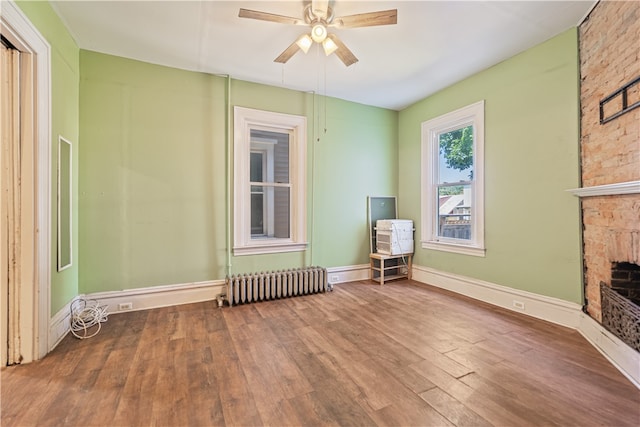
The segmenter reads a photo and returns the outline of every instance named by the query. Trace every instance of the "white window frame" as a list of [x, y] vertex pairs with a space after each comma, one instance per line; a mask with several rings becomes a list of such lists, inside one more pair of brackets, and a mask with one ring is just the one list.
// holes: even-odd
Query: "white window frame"
[[[249, 255], [271, 253], [303, 251], [307, 249], [306, 232], [306, 170], [307, 122], [306, 117], [234, 106], [234, 255]], [[290, 238], [251, 238], [251, 211], [250, 172], [251, 132], [253, 128], [268, 128], [272, 130], [290, 134], [290, 181], [291, 186], [290, 223]]]
[[[485, 256], [484, 233], [484, 100], [483, 100], [422, 123], [421, 133], [421, 248], [482, 257]], [[439, 203], [438, 198], [439, 134], [457, 129], [472, 124], [474, 129], [473, 148], [474, 157], [473, 168], [473, 177], [471, 184], [473, 201], [471, 211], [471, 239], [467, 240], [439, 237], [437, 232]]]

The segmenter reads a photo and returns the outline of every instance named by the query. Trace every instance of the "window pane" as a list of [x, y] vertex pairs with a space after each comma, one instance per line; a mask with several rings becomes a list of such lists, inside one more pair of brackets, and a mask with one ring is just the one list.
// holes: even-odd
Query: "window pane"
[[289, 183], [289, 144], [288, 135], [282, 134], [285, 138], [281, 140], [275, 145], [274, 154], [274, 181], [278, 183]]
[[471, 185], [460, 185], [458, 186], [438, 186], [439, 213], [438, 216], [438, 236], [449, 238], [471, 240], [471, 218], [472, 194]]
[[469, 181], [473, 179], [473, 125], [464, 127], [443, 133], [438, 134], [439, 161], [438, 170], [438, 183], [453, 183], [463, 181]]
[[[291, 234], [290, 225], [290, 190], [289, 186], [281, 187], [282, 184], [289, 185], [290, 153], [289, 133], [278, 132], [261, 129], [251, 129], [250, 171], [251, 189], [251, 237], [256, 239], [273, 238], [290, 238]], [[262, 182], [265, 185], [254, 185]]]
[[250, 152], [250, 182], [264, 182], [263, 171], [263, 158], [264, 156], [262, 152]]
[[251, 182], [289, 183], [290, 153], [290, 147], [289, 134], [285, 133], [256, 129], [251, 129]]
[[261, 192], [254, 192], [254, 189], [262, 189], [262, 187], [252, 187], [251, 200], [251, 237], [263, 236], [265, 235], [264, 222], [264, 194]]
[[290, 238], [290, 187], [251, 186], [251, 238]]
[[276, 187], [274, 193], [273, 213], [274, 219], [274, 237], [279, 238], [290, 238], [290, 188], [286, 187]]

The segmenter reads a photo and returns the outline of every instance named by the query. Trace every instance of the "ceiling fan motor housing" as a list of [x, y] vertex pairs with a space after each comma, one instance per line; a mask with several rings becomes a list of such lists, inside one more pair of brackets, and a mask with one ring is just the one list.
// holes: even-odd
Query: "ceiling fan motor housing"
[[[305, 14], [304, 12], [305, 21], [310, 25], [317, 21], [321, 22], [325, 25], [331, 24], [333, 20], [334, 16], [333, 9], [328, 6], [325, 13], [320, 13], [316, 14], [312, 8], [312, 4], [310, 4], [305, 7]], [[321, 12], [320, 10], [316, 12]]]

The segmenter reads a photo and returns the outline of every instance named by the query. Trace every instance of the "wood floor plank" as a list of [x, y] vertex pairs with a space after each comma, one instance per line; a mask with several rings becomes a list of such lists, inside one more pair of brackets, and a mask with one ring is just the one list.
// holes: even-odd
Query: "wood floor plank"
[[420, 393], [419, 396], [433, 407], [453, 424], [457, 426], [483, 426], [490, 427], [492, 424], [437, 387], [430, 390]]
[[263, 330], [259, 337], [247, 340], [234, 340], [234, 344], [238, 352], [238, 357], [252, 394], [261, 398], [256, 400], [256, 406], [262, 420], [268, 424], [283, 416], [283, 411], [291, 411], [287, 399], [313, 391], [307, 379], [300, 372], [298, 367], [278, 343], [273, 333], [271, 339], [260, 339], [266, 337], [267, 332]]
[[479, 368], [488, 365], [494, 365], [504, 360], [504, 358], [498, 356], [477, 346], [467, 346], [469, 347], [459, 348], [446, 353], [447, 357], [451, 358], [460, 364], [472, 369], [475, 371]]
[[296, 413], [298, 421], [299, 420], [301, 425], [310, 427], [328, 426], [337, 427], [342, 425], [337, 419], [330, 414], [328, 408], [322, 403], [319, 395], [314, 391], [307, 394], [294, 397], [289, 401], [291, 406]]
[[[538, 425], [574, 425], [575, 420], [569, 411], [558, 409], [553, 405], [548, 405], [548, 402], [537, 399], [538, 395], [524, 390], [514, 391], [502, 381], [493, 381], [479, 374], [473, 373], [459, 379], [463, 383], [468, 386], [477, 394], [482, 396], [483, 406], [490, 402], [495, 414], [501, 416], [515, 414], [529, 424]], [[484, 409], [477, 404], [478, 399], [464, 401], [470, 407], [480, 414]], [[485, 415], [490, 419], [491, 415]], [[496, 404], [501, 407], [496, 408]]]
[[475, 390], [464, 383], [436, 367], [429, 367], [423, 366], [418, 369], [419, 373], [424, 376], [434, 383], [438, 387], [494, 425], [499, 426], [532, 426], [539, 425], [536, 420], [531, 420], [525, 415], [519, 412], [515, 412], [505, 407], [504, 402], [495, 400], [485, 394], [475, 392]]
[[444, 354], [432, 348], [429, 333], [428, 331], [417, 330], [410, 323], [404, 323], [402, 328], [377, 321], [375, 318], [369, 317], [368, 318], [372, 326], [381, 330], [391, 339], [400, 345], [410, 350], [421, 357], [422, 359], [426, 359], [446, 370], [456, 377], [462, 376], [472, 371], [471, 369], [460, 364], [454, 360], [449, 358]]
[[218, 380], [217, 389], [221, 401], [225, 424], [232, 425], [263, 425], [258, 412], [253, 395], [247, 383], [244, 372], [238, 358], [237, 351], [227, 330], [211, 333], [211, 347], [217, 351], [213, 351], [213, 364], [219, 369], [216, 371]]
[[354, 380], [353, 376], [344, 367], [350, 364], [347, 360], [341, 359], [342, 355], [338, 352], [334, 353], [324, 351], [321, 347], [316, 346], [309, 338], [314, 336], [315, 332], [309, 326], [300, 332], [300, 340], [295, 344], [289, 347], [288, 352], [308, 378], [313, 387], [314, 392], [312, 394], [318, 398], [318, 404], [322, 406], [323, 410], [318, 412], [323, 414], [323, 418], [327, 418], [342, 423], [361, 425], [375, 425], [370, 417], [372, 402], [374, 400], [373, 406], [376, 406], [375, 399], [375, 394], [371, 396], [366, 393], [366, 387]]
[[117, 408], [113, 421], [113, 425], [124, 425], [129, 424], [142, 425], [147, 417], [152, 417], [154, 389], [158, 386], [159, 374], [159, 366], [154, 364], [138, 363], [131, 367], [130, 373], [123, 388], [122, 395]]
[[386, 371], [407, 388], [416, 394], [430, 389], [436, 387], [434, 383], [430, 381], [426, 378], [420, 375], [416, 375], [415, 371], [408, 366], [410, 365], [401, 365], [393, 364], [386, 360], [383, 359], [378, 361], [379, 366]]
[[43, 361], [0, 369], [1, 426], [138, 426], [159, 425], [229, 426], [294, 425], [317, 426], [438, 426], [461, 425], [526, 426], [579, 425], [640, 426], [640, 392], [576, 331], [403, 279], [381, 286], [368, 281], [337, 284], [333, 292], [218, 309], [215, 301], [112, 315], [97, 336], [82, 341], [68, 335]]
[[212, 426], [224, 425], [224, 419], [221, 399], [218, 390], [219, 381], [217, 372], [220, 368], [215, 365], [213, 355], [214, 350], [208, 346], [186, 355], [187, 368], [189, 385], [188, 398], [189, 396], [188, 425], [195, 425], [199, 426], [214, 425]]
[[[463, 377], [461, 381], [495, 401], [500, 401], [513, 412], [525, 415], [530, 419], [538, 419], [540, 423], [565, 425], [574, 423], [575, 418], [580, 416], [579, 412], [583, 411], [582, 404], [575, 404], [565, 401], [557, 389], [544, 378], [532, 373], [539, 369], [536, 359], [528, 359], [525, 363], [516, 363], [506, 360], [495, 365], [485, 365], [476, 370], [477, 375], [473, 374]], [[526, 402], [526, 406], [522, 406], [522, 402]], [[574, 392], [579, 393], [578, 388]]]
[[439, 426], [437, 427], [453, 426], [454, 424], [449, 421], [434, 408], [422, 399], [417, 394], [411, 394], [395, 400], [394, 403], [377, 411], [372, 415], [375, 420], [377, 425], [382, 426], [396, 425], [401, 426]]

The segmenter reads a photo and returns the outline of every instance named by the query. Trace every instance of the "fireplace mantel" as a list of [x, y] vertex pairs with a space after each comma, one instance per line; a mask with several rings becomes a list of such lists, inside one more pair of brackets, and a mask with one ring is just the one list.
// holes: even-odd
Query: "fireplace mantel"
[[640, 194], [640, 181], [630, 181], [619, 183], [602, 185], [565, 190], [578, 197], [589, 197], [600, 196], [615, 195], [636, 194]]

